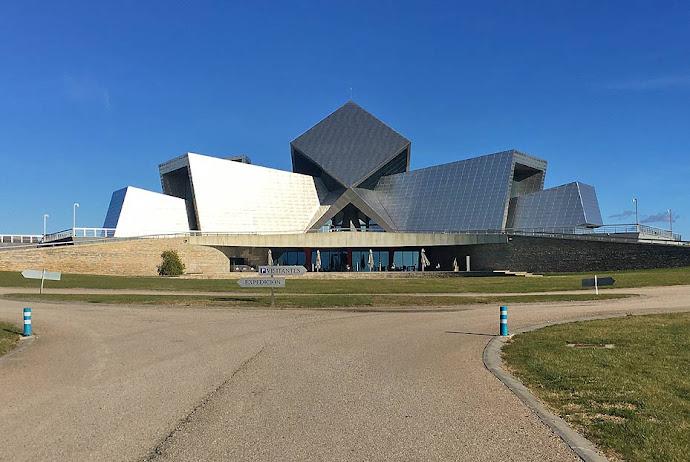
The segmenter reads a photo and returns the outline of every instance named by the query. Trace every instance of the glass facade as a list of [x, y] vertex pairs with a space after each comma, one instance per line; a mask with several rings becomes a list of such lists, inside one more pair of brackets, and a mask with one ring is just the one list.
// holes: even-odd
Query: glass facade
[[278, 250], [273, 252], [274, 265], [285, 266], [302, 266], [306, 265], [306, 256], [304, 250]]
[[[352, 271], [369, 271], [369, 250], [352, 250]], [[386, 271], [389, 267], [389, 250], [372, 250], [373, 262], [373, 271]]]
[[[326, 272], [333, 271], [342, 271], [365, 272], [370, 271], [369, 264], [370, 249], [321, 249], [321, 267], [320, 271]], [[372, 271], [416, 271], [421, 270], [420, 263], [420, 251], [404, 249], [400, 250], [378, 249], [371, 249], [371, 253], [373, 258], [373, 266]], [[312, 268], [308, 268], [310, 271], [315, 269], [317, 255], [315, 249], [311, 253], [311, 258]], [[348, 264], [348, 252], [351, 251], [352, 258], [351, 265]]]
[[[356, 249], [340, 248], [338, 249], [319, 249], [321, 261], [320, 272], [343, 272], [350, 271], [357, 272], [380, 271], [420, 271], [420, 249]], [[309, 249], [311, 258], [309, 266], [307, 256], [304, 249], [272, 249], [274, 265], [279, 266], [306, 266], [308, 271], [316, 271], [317, 249]], [[232, 264], [246, 264], [245, 258], [234, 258]], [[374, 265], [370, 271], [369, 264], [370, 250]], [[349, 258], [351, 252], [351, 264]]]
[[419, 256], [421, 252], [414, 250], [404, 250], [400, 251], [395, 251], [394, 254], [393, 261], [391, 266], [391, 270], [396, 271], [416, 271], [420, 269]]
[[[348, 254], [346, 249], [333, 249], [331, 250], [320, 250], [321, 262], [321, 267], [319, 271], [325, 272], [336, 271], [348, 271]], [[317, 251], [313, 250], [311, 257], [312, 265], [314, 269], [317, 261]]]

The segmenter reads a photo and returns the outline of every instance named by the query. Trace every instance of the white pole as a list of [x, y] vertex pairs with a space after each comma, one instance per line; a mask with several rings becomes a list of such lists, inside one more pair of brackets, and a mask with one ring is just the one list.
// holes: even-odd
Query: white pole
[[73, 220], [72, 237], [75, 237], [76, 219], [76, 208], [80, 207], [78, 206], [80, 205], [76, 202], [74, 202], [73, 205]]
[[49, 216], [48, 214], [44, 214], [43, 227], [43, 240], [45, 241], [46, 236], [47, 232], [46, 233], [47, 225], [47, 219]]
[[470, 272], [470, 255], [466, 256], [466, 271], [469, 272]]
[[595, 294], [598, 295], [599, 295], [598, 286], [598, 278], [596, 274], [594, 277], [595, 290]]
[[40, 289], [40, 294], [44, 293], [43, 292], [44, 283], [45, 273], [45, 269], [43, 269], [42, 272], [41, 284]]

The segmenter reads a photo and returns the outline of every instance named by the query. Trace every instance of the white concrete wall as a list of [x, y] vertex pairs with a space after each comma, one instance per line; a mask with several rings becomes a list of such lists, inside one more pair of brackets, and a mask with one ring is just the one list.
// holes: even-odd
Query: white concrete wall
[[184, 199], [174, 197], [137, 188], [131, 186], [126, 188], [125, 197], [117, 221], [115, 237], [128, 237], [158, 234], [171, 234], [188, 232], [189, 230], [186, 208]]
[[190, 153], [188, 157], [200, 230], [204, 232], [269, 233], [295, 233], [304, 232], [319, 209], [319, 201], [313, 178], [309, 176]]

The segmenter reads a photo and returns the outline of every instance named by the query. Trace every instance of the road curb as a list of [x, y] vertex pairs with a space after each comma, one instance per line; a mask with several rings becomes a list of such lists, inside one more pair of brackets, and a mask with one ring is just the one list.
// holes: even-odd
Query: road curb
[[[483, 360], [485, 367], [505, 385], [512, 392], [546, 425], [557, 435], [585, 462], [607, 462], [607, 459], [598, 452], [594, 444], [571, 428], [563, 419], [549, 411], [547, 407], [530, 392], [523, 384], [510, 374], [501, 368], [502, 360], [499, 353], [508, 338], [496, 336], [488, 342], [483, 352]], [[604, 315], [598, 315], [547, 322], [518, 329], [513, 331], [513, 335], [535, 330], [553, 325], [584, 321], [608, 319], [633, 315], [638, 316], [656, 314], [665, 314], [654, 310], [642, 310], [634, 313], [620, 313]], [[668, 312], [669, 313], [689, 311], [686, 308]]]
[[0, 360], [9, 358], [23, 351], [35, 342], [36, 336], [32, 335], [28, 337], [22, 337], [18, 345], [13, 349], [4, 355], [0, 357]]
[[[500, 352], [509, 337], [494, 336], [488, 343], [483, 352], [483, 361], [486, 368], [495, 376], [512, 392], [546, 425], [557, 435], [585, 462], [607, 462], [606, 458], [599, 453], [594, 444], [571, 428], [562, 418], [554, 414], [519, 381], [513, 376], [501, 368], [502, 361]], [[618, 314], [614, 315], [594, 316], [544, 323], [515, 330], [512, 335], [530, 331], [553, 325], [575, 322], [612, 318], [625, 316], [628, 314]]]

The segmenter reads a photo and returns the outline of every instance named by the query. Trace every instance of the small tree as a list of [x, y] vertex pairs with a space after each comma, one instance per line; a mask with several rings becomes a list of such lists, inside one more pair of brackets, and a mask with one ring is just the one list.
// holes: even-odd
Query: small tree
[[161, 255], [162, 259], [162, 263], [158, 267], [158, 271], [159, 275], [164, 276], [177, 276], [183, 274], [185, 266], [181, 261], [178, 254], [176, 250], [165, 250]]

